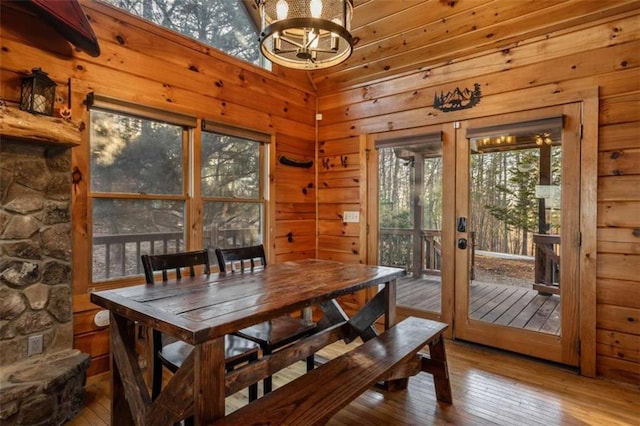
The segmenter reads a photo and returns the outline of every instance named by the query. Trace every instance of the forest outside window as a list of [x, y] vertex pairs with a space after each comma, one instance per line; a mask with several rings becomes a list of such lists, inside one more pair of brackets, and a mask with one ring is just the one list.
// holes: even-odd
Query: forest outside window
[[234, 57], [264, 68], [270, 69], [270, 63], [260, 53], [260, 48], [258, 38], [258, 29], [251, 18], [244, 3], [240, 0], [102, 0], [121, 9], [150, 21], [155, 24], [177, 32], [220, 50]]
[[266, 205], [268, 197], [266, 184], [269, 135], [210, 122], [202, 121], [202, 132], [196, 131], [197, 120], [192, 117], [157, 110], [99, 96], [91, 96], [88, 102], [90, 106], [90, 189], [89, 193], [92, 237], [92, 283], [139, 279], [143, 272], [139, 257], [143, 254], [159, 254], [206, 248], [212, 252], [218, 247], [226, 248], [264, 243]]
[[203, 246], [212, 252], [216, 247], [227, 248], [261, 244], [265, 227], [264, 215], [266, 199], [265, 179], [266, 157], [265, 143], [269, 140], [267, 135], [258, 134], [221, 128], [209, 123], [205, 123], [201, 144], [201, 189], [203, 204]]
[[92, 282], [104, 281], [142, 274], [140, 255], [151, 253], [168, 253], [184, 250], [186, 246], [185, 235], [188, 171], [186, 155], [190, 130], [185, 126], [93, 108], [90, 113], [91, 126], [90, 135], [91, 178], [90, 191], [92, 218], [93, 251]]

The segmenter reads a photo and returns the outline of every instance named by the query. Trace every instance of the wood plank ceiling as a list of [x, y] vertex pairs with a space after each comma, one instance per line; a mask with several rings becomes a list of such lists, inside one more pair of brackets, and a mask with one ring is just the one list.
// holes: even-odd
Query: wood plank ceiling
[[[337, 66], [323, 70], [294, 72], [308, 72], [320, 95], [326, 95], [344, 88], [366, 84], [402, 74], [427, 70], [431, 67], [452, 62], [459, 58], [472, 56], [488, 50], [507, 50], [524, 42], [565, 32], [615, 14], [639, 8], [638, 0], [354, 0], [354, 16], [352, 24], [352, 34], [356, 40], [353, 55], [345, 62]], [[250, 9], [257, 18], [256, 0], [244, 0], [249, 2]], [[507, 70], [510, 64], [504, 63]]]

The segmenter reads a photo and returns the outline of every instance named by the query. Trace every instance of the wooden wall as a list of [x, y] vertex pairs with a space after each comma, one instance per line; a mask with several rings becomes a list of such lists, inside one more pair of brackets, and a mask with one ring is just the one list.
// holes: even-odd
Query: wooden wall
[[[323, 85], [318, 99], [305, 73], [279, 70], [271, 74], [92, 0], [80, 0], [100, 40], [102, 54], [95, 59], [72, 48], [63, 38], [9, 2], [2, 2], [2, 35], [0, 57], [0, 98], [15, 102], [19, 97], [20, 76], [40, 65], [59, 85], [58, 95], [65, 104], [70, 84], [74, 122], [86, 120], [82, 99], [92, 92], [210, 120], [247, 127], [275, 135], [275, 154], [271, 159], [272, 202], [269, 210], [272, 262], [315, 256], [353, 262], [367, 262], [366, 200], [368, 195], [366, 162], [367, 135], [452, 121], [432, 107], [434, 93], [481, 83], [484, 97], [479, 106], [457, 117], [466, 118], [503, 112], [502, 95], [526, 89], [552, 102], [553, 94], [598, 86], [600, 95], [598, 193], [597, 225], [597, 373], [605, 377], [636, 383], [640, 382], [640, 202], [640, 77], [640, 16], [637, 11], [536, 38], [514, 42], [509, 46], [438, 64], [426, 70], [334, 91]], [[74, 186], [74, 320], [75, 346], [94, 356], [90, 374], [106, 370], [108, 363], [108, 333], [92, 324], [95, 307], [87, 301], [91, 289], [90, 228], [87, 197], [88, 149], [85, 136], [84, 145], [72, 151], [78, 182]], [[283, 154], [297, 160], [315, 160], [310, 170], [281, 165], [277, 158]], [[345, 224], [341, 215], [346, 210], [361, 212], [360, 224]], [[323, 113], [322, 121], [314, 122], [314, 113]], [[351, 300], [361, 304], [362, 295]]]
[[[269, 214], [270, 262], [303, 257], [315, 257], [315, 196], [315, 168], [298, 169], [276, 163], [281, 154], [297, 160], [315, 160], [315, 92], [304, 74], [287, 75], [285, 70], [272, 73], [227, 56], [180, 35], [166, 31], [107, 5], [91, 0], [81, 0], [82, 5], [99, 39], [101, 56], [94, 58], [78, 51], [39, 19], [26, 13], [16, 4], [2, 3], [2, 47], [0, 59], [0, 98], [16, 102], [19, 98], [20, 78], [34, 67], [41, 67], [58, 85], [57, 93], [65, 106], [70, 83], [73, 117], [86, 128], [86, 111], [82, 102], [89, 92], [196, 117], [244, 127], [274, 135], [275, 148], [272, 152], [270, 175], [272, 194]], [[91, 246], [87, 191], [89, 149], [85, 132], [83, 146], [73, 149], [73, 163], [78, 181], [73, 188], [74, 262], [74, 347], [93, 355], [89, 375], [108, 370], [108, 329], [96, 327], [92, 322], [98, 308], [89, 302], [89, 291], [97, 286], [91, 282]], [[114, 286], [144, 282], [141, 278], [108, 284]]]
[[[318, 257], [348, 263], [367, 263], [367, 250], [365, 208], [367, 188], [365, 138], [354, 136], [322, 141], [318, 143]], [[356, 311], [358, 306], [366, 302], [367, 290], [353, 295], [345, 296], [340, 299], [342, 306], [348, 311]], [[360, 222], [345, 222], [344, 212], [359, 212]]]
[[[433, 66], [426, 70], [344, 89], [336, 87], [335, 92], [319, 91], [319, 111], [324, 117], [319, 130], [320, 155], [331, 159], [332, 169], [320, 168], [319, 193], [320, 247], [319, 256], [348, 258], [348, 247], [362, 247], [365, 241], [355, 233], [349, 234], [347, 227], [332, 223], [339, 200], [351, 200], [350, 208], [367, 209], [361, 197], [363, 181], [358, 188], [350, 178], [358, 174], [354, 168], [358, 154], [355, 142], [364, 135], [404, 129], [525, 109], [532, 94], [538, 104], [546, 98], [551, 105], [555, 94], [599, 87], [599, 150], [597, 212], [584, 212], [591, 218], [597, 213], [597, 255], [596, 370], [600, 376], [640, 384], [640, 189], [640, 19], [640, 13], [636, 10], [572, 29], [514, 43], [506, 48], [492, 50]], [[483, 97], [478, 107], [458, 113], [445, 114], [433, 108], [434, 94], [459, 88], [473, 88], [474, 83], [480, 83]], [[506, 96], [522, 90], [522, 98], [513, 106], [501, 105]], [[348, 157], [349, 167], [339, 167], [341, 157]]]
[[275, 167], [275, 174], [277, 182], [275, 198], [275, 220], [276, 224], [275, 243], [275, 262], [316, 257], [316, 200], [317, 191], [316, 187], [315, 136], [311, 139], [302, 139], [296, 136], [278, 134], [276, 144], [278, 160], [283, 155], [294, 161], [313, 161], [313, 166], [309, 168], [296, 167], [285, 165], [278, 161]]

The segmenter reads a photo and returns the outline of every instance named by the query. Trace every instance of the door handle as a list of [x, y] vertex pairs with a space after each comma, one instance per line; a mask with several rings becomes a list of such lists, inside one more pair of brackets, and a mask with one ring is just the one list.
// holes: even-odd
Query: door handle
[[467, 241], [465, 238], [462, 238], [458, 239], [457, 245], [459, 249], [466, 249], [467, 247]]
[[466, 232], [467, 230], [467, 219], [464, 217], [459, 217], [457, 221], [457, 231], [460, 232]]

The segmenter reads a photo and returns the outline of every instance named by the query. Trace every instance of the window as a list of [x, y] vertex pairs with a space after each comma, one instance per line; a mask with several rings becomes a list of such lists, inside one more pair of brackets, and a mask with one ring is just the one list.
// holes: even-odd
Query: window
[[258, 37], [258, 30], [241, 0], [103, 0], [128, 12], [150, 21], [158, 25], [175, 31], [218, 49], [232, 56], [264, 68], [269, 68], [270, 63], [264, 59], [260, 53]]
[[147, 253], [169, 253], [185, 249], [185, 222], [186, 188], [184, 148], [187, 144], [189, 131], [181, 126], [104, 110], [95, 109], [90, 112], [91, 127], [90, 136], [90, 150], [93, 252], [93, 282], [141, 274], [140, 255]]
[[262, 184], [266, 157], [264, 146], [268, 136], [234, 132], [224, 129], [217, 130], [215, 125], [205, 123], [205, 129], [202, 133], [201, 152], [201, 188], [203, 203], [203, 246], [212, 249], [219, 247], [227, 248], [261, 244], [264, 226], [265, 190]]
[[[141, 254], [166, 253], [204, 248], [231, 247], [263, 243], [265, 224], [267, 150], [265, 146], [270, 136], [241, 129], [229, 128], [206, 122], [201, 133], [194, 132], [196, 119], [107, 100], [92, 99], [90, 113], [90, 191], [92, 234], [92, 282], [98, 282], [142, 275]], [[193, 164], [193, 146], [200, 149], [200, 164]], [[192, 223], [203, 223], [201, 229], [194, 230]], [[201, 134], [200, 140], [191, 141], [195, 134]], [[200, 185], [193, 185], [199, 179]]]

